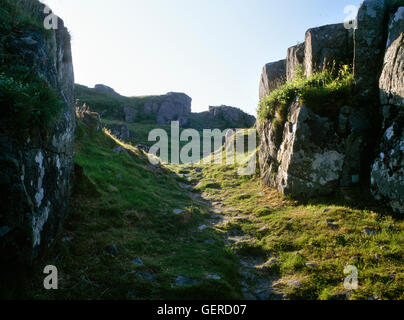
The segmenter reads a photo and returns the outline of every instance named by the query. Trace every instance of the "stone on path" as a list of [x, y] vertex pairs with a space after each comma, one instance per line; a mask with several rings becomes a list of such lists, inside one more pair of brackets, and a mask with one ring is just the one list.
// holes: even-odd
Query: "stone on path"
[[175, 283], [176, 286], [190, 286], [195, 285], [199, 282], [197, 280], [185, 277], [180, 275], [176, 278]]

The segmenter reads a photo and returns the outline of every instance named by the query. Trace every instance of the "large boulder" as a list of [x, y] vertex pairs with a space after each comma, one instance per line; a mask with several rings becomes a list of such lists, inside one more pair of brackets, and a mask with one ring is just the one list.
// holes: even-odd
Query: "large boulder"
[[[67, 212], [71, 185], [71, 178], [74, 168], [74, 149], [75, 127], [74, 98], [74, 79], [70, 41], [70, 36], [61, 19], [58, 20], [58, 30], [51, 30], [46, 32], [27, 30], [14, 34], [5, 40], [7, 49], [14, 54], [17, 59], [16, 63], [28, 63], [31, 69], [59, 93], [63, 103], [55, 124], [50, 126], [45, 134], [38, 128], [34, 129], [22, 139], [15, 136], [9, 132], [0, 137], [0, 190], [3, 200], [0, 204], [0, 263], [2, 267], [7, 266], [11, 268], [15, 265], [30, 265], [33, 260], [51, 246]], [[29, 5], [38, 5], [38, 12], [43, 12], [43, 5], [36, 1], [30, 1]], [[20, 3], [27, 4], [28, 0]]]
[[305, 41], [304, 69], [307, 77], [311, 75], [315, 72], [320, 72], [327, 68], [331, 68], [335, 62], [337, 67], [341, 64], [351, 64], [353, 60], [353, 50], [354, 46], [353, 41], [353, 30], [345, 28], [344, 24], [333, 24], [310, 29], [306, 32]]
[[173, 121], [179, 121], [181, 126], [186, 124], [191, 113], [191, 105], [192, 99], [184, 93], [178, 93], [170, 92], [164, 96], [157, 114], [156, 119], [157, 124], [164, 125], [169, 125]]
[[296, 71], [298, 66], [303, 66], [305, 58], [305, 43], [301, 43], [297, 45], [290, 48], [289, 47], [287, 51], [286, 68], [286, 74], [287, 80], [288, 82], [292, 81], [295, 77], [296, 75]]
[[341, 189], [351, 188], [367, 181], [366, 170], [363, 170], [368, 159], [364, 145], [364, 138], [369, 129], [369, 125], [365, 110], [346, 106], [340, 109], [338, 117], [321, 116], [306, 106], [297, 101], [288, 106], [286, 121], [282, 121], [278, 115], [276, 119], [260, 120], [257, 125], [260, 141], [258, 153], [262, 179], [265, 184], [277, 188], [281, 193], [298, 198], [311, 198], [321, 195], [333, 194]]
[[280, 61], [269, 63], [264, 66], [261, 77], [259, 89], [259, 98], [260, 100], [266, 96], [272, 91], [278, 88], [286, 82], [286, 60], [280, 60]]
[[345, 156], [344, 149], [335, 131], [333, 122], [326, 118], [314, 114], [309, 108], [297, 102], [290, 104], [288, 120], [280, 126], [274, 121], [259, 122], [258, 129], [261, 141], [258, 153], [262, 179], [264, 183], [278, 189], [281, 193], [299, 198], [310, 198], [335, 192], [338, 186], [342, 174]]
[[382, 121], [383, 135], [380, 142], [379, 151], [372, 167], [371, 176], [372, 191], [376, 199], [388, 204], [393, 210], [400, 213], [404, 213], [404, 106], [404, 7], [401, 7], [391, 16], [388, 29], [388, 37], [382, 73], [379, 82], [381, 109], [382, 107]]

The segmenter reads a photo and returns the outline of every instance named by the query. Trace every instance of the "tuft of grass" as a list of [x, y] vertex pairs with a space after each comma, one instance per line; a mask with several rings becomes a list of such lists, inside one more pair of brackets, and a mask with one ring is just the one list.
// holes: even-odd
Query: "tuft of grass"
[[337, 71], [333, 68], [324, 70], [323, 72], [315, 73], [308, 78], [306, 78], [303, 72], [303, 68], [300, 66], [297, 71], [296, 78], [292, 81], [285, 84], [280, 88], [273, 91], [267, 96], [260, 101], [257, 112], [259, 119], [264, 120], [268, 119], [272, 120], [275, 126], [282, 126], [286, 119], [288, 106], [293, 100], [297, 99], [302, 103], [317, 113], [329, 117], [335, 115], [344, 104], [350, 104], [354, 102], [354, 97], [353, 93], [354, 85], [354, 80], [351, 66], [344, 65]]

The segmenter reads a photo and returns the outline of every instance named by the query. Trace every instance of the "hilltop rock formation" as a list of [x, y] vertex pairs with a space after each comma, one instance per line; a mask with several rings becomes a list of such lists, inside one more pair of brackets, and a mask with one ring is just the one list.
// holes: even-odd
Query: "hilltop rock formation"
[[260, 100], [264, 97], [268, 95], [273, 90], [278, 88], [286, 82], [286, 60], [282, 60], [275, 62], [266, 64], [263, 69], [259, 89], [259, 98]]
[[96, 84], [94, 88], [94, 90], [99, 92], [104, 93], [116, 95], [120, 95], [119, 94], [115, 92], [115, 90], [110, 87], [103, 84]]
[[[395, 1], [380, 1], [368, 0], [363, 3], [358, 13], [357, 28], [354, 32], [347, 30], [340, 24], [311, 29], [306, 32], [305, 43], [288, 49], [286, 64], [286, 77], [289, 82], [296, 76], [296, 65], [302, 64], [306, 76], [330, 66], [329, 62], [334, 61], [338, 64], [354, 63], [354, 76], [357, 84], [355, 88], [360, 98], [355, 107], [347, 105], [338, 110], [338, 115], [320, 115], [296, 100], [288, 106], [286, 120], [280, 126], [275, 119], [259, 120], [257, 126], [260, 137], [259, 157], [262, 179], [265, 183], [278, 189], [283, 193], [302, 198], [310, 198], [325, 194], [331, 194], [356, 185], [370, 186], [375, 198], [387, 204], [395, 211], [404, 213], [404, 141], [403, 130], [404, 118], [403, 114], [404, 96], [404, 57], [403, 40], [404, 8], [394, 5]], [[383, 131], [379, 138], [380, 144], [376, 147], [377, 134], [380, 127]]]
[[[116, 126], [108, 125], [106, 127], [114, 132], [117, 137], [127, 141], [131, 139], [127, 134], [127, 130], [121, 126], [121, 122], [130, 123], [136, 123], [140, 122], [155, 123], [161, 125], [170, 125], [172, 121], [178, 121], [181, 127], [200, 129], [219, 128], [217, 129], [253, 127], [256, 118], [247, 114], [238, 108], [226, 106], [213, 107], [209, 107], [209, 111], [198, 113], [191, 113], [191, 106], [192, 100], [187, 94], [171, 92], [160, 96], [125, 97], [116, 93], [113, 89], [104, 89], [109, 87], [103, 86], [98, 90], [80, 85], [76, 85], [76, 92], [81, 104], [85, 103], [94, 111], [100, 114], [102, 118], [118, 121], [120, 124]], [[278, 80], [274, 79], [273, 85]], [[285, 69], [280, 74], [284, 74]]]
[[192, 113], [187, 127], [191, 128], [200, 129], [213, 129], [217, 128], [222, 130], [230, 128], [248, 128], [253, 127], [256, 121], [255, 117], [248, 114], [238, 108], [227, 106], [210, 106], [209, 111], [198, 113]]
[[[32, 70], [57, 91], [62, 101], [62, 107], [54, 125], [49, 128], [46, 135], [42, 134], [40, 128], [34, 130], [22, 140], [16, 138], [11, 134], [2, 134], [0, 138], [0, 188], [3, 200], [0, 204], [0, 257], [2, 267], [18, 265], [29, 265], [33, 259], [51, 246], [55, 239], [59, 228], [67, 212], [71, 185], [71, 178], [74, 168], [74, 162], [73, 155], [75, 130], [74, 95], [74, 78], [70, 40], [70, 36], [61, 19], [58, 20], [58, 30], [42, 31], [24, 30], [7, 38], [3, 44], [7, 49], [15, 55], [16, 63], [21, 64], [28, 62]], [[20, 1], [21, 5], [30, 7], [35, 4], [39, 12], [43, 12], [43, 5], [36, 1]]]
[[170, 92], [164, 96], [157, 113], [156, 120], [158, 124], [163, 125], [169, 125], [173, 121], [179, 121], [181, 127], [188, 122], [189, 115], [191, 114], [191, 105], [192, 99], [184, 93], [178, 93]]

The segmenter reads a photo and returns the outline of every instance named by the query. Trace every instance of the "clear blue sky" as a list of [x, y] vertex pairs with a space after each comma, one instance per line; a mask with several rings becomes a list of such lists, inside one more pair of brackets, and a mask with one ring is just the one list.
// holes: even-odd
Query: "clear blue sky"
[[258, 102], [259, 80], [263, 64], [285, 58], [287, 48], [303, 41], [305, 32], [308, 28], [333, 23], [343, 22], [346, 16], [343, 9], [348, 5], [360, 6], [361, 0], [170, 0], [43, 0], [64, 20], [72, 35], [73, 54], [76, 82], [92, 87], [98, 83], [109, 85], [121, 94], [129, 96], [163, 94], [171, 91], [184, 92], [193, 98], [192, 109], [197, 112], [207, 110], [209, 105], [227, 105], [239, 107], [254, 116]]

